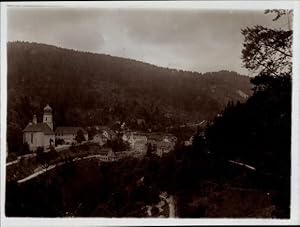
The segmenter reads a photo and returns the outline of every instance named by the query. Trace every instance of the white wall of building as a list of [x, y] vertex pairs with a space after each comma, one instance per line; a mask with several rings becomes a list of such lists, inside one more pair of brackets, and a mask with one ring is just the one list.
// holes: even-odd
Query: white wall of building
[[37, 148], [38, 147], [44, 147], [44, 133], [42, 132], [25, 132], [24, 135], [24, 142], [27, 142], [29, 144], [29, 148], [31, 151], [35, 151]]

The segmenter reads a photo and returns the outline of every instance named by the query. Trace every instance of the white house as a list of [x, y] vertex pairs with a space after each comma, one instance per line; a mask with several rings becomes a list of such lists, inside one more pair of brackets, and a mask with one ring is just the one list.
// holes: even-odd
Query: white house
[[141, 133], [135, 133], [131, 134], [128, 141], [130, 145], [131, 148], [136, 151], [141, 152], [146, 152], [147, 148], [147, 136], [145, 134]]

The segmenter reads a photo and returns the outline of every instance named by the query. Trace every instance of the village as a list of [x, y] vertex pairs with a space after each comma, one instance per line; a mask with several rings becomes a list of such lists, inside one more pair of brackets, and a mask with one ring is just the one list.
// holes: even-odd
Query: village
[[44, 108], [43, 118], [43, 122], [39, 123], [38, 124], [36, 115], [33, 115], [33, 120], [29, 122], [23, 131], [23, 143], [28, 144], [30, 152], [35, 152], [38, 150], [48, 151], [49, 149], [62, 150], [75, 145], [86, 143], [93, 143], [99, 145], [101, 154], [103, 154], [103, 160], [116, 160], [115, 153], [119, 153], [119, 158], [125, 155], [140, 156], [146, 155], [147, 150], [151, 149], [151, 152], [156, 154], [161, 157], [165, 153], [170, 152], [176, 144], [177, 138], [171, 134], [164, 133], [142, 132], [128, 129], [124, 123], [116, 122], [120, 124], [120, 126], [116, 131], [106, 126], [90, 126], [85, 129], [82, 127], [64, 127], [58, 126], [54, 131], [53, 124], [52, 108], [48, 105]]
[[[68, 127], [64, 126], [58, 126], [54, 129], [54, 121], [52, 113], [52, 108], [46, 104], [43, 114], [42, 122], [37, 122], [37, 117], [36, 113], [23, 131], [23, 146], [27, 148], [27, 153], [14, 157], [8, 156], [6, 167], [7, 165], [8, 180], [16, 180], [20, 183], [24, 182], [44, 173], [49, 170], [64, 164], [69, 160], [76, 161], [87, 159], [96, 159], [100, 162], [114, 162], [128, 157], [141, 158], [151, 154], [161, 157], [173, 150], [177, 142], [177, 137], [169, 133], [149, 132], [136, 131], [128, 128], [125, 123], [117, 122], [119, 127], [112, 129], [107, 126], [101, 126], [97, 125], [84, 128], [77, 126]], [[190, 141], [185, 141], [186, 146], [191, 143], [191, 138]]]

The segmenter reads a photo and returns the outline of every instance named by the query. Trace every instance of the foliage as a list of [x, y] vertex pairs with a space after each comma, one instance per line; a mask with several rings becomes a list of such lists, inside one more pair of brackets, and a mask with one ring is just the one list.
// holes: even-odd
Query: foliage
[[193, 136], [192, 145], [193, 150], [196, 156], [197, 156], [205, 155], [207, 153], [206, 148], [206, 142], [203, 136], [201, 135], [200, 134], [200, 130], [198, 126], [196, 134]]
[[87, 129], [88, 135], [88, 139], [91, 140], [92, 140], [97, 133], [97, 131], [95, 127], [90, 127]]
[[[242, 58], [244, 65], [247, 69], [252, 70], [256, 72], [258, 76], [266, 75], [275, 77], [282, 76], [291, 76], [292, 70], [292, 42], [293, 38], [290, 24], [288, 24], [288, 29], [279, 29], [269, 28], [258, 25], [252, 27], [248, 27], [242, 30], [242, 34], [244, 37], [244, 41], [242, 53], [243, 57]], [[277, 15], [274, 19], [274, 21], [286, 17], [289, 23], [291, 11], [277, 10], [268, 10], [264, 13], [276, 13]]]
[[[243, 175], [243, 172], [235, 168], [231, 169], [228, 164], [212, 159], [208, 156], [198, 155], [198, 153], [203, 154], [202, 148], [195, 146], [186, 147], [178, 145], [175, 150], [161, 157], [154, 155], [147, 156], [143, 159], [127, 158], [114, 163], [103, 163], [99, 166], [97, 161], [86, 161], [74, 162], [70, 158], [65, 165], [61, 166], [31, 181], [21, 185], [13, 185], [13, 181], [7, 185], [8, 189], [6, 215], [13, 216], [52, 217], [59, 216], [128, 217], [146, 217], [141, 208], [148, 205], [159, 203], [159, 195], [163, 190], [177, 197], [179, 202], [177, 206], [180, 217], [191, 217], [193, 211], [186, 208], [192, 196], [206, 196], [214, 198], [214, 193], [223, 190], [222, 186], [227, 182], [231, 182], [238, 176]], [[210, 215], [219, 210], [210, 205], [201, 203], [196, 209], [202, 209], [202, 214], [212, 209]], [[251, 210], [251, 204], [246, 209], [238, 214], [246, 215], [252, 212], [261, 213], [254, 209], [262, 207], [258, 205]], [[237, 210], [227, 211], [227, 215], [236, 214]], [[227, 198], [227, 192], [223, 191], [222, 197], [230, 200], [230, 196]], [[262, 199], [267, 194], [258, 190]], [[243, 199], [237, 199], [235, 203], [242, 203]], [[85, 149], [81, 145], [73, 149]], [[206, 188], [207, 182], [211, 182], [210, 187]], [[46, 209], [38, 209], [43, 205]], [[79, 188], [79, 184], [85, 186]], [[247, 176], [246, 180], [252, 179]], [[219, 185], [219, 189], [214, 186]]]
[[[252, 28], [247, 28], [242, 30], [245, 39], [242, 59], [246, 68], [257, 71], [257, 76], [251, 79], [253, 86], [254, 94], [244, 103], [229, 103], [222, 113], [221, 117], [216, 118], [214, 122], [206, 129], [206, 137], [210, 151], [216, 156], [225, 160], [231, 159], [243, 162], [254, 166], [259, 174], [261, 174], [261, 179], [256, 182], [269, 190], [275, 189], [280, 191], [279, 196], [276, 196], [279, 206], [283, 211], [275, 216], [284, 217], [288, 217], [289, 213], [291, 153], [291, 91], [292, 61], [291, 63], [292, 51], [291, 47], [292, 41], [292, 31], [288, 30], [266, 28], [261, 26], [255, 26]], [[276, 20], [284, 15], [279, 13], [275, 19]]]
[[30, 152], [29, 144], [26, 142], [24, 143], [23, 143], [20, 150], [20, 154], [23, 155], [31, 153]]
[[[9, 152], [14, 153], [22, 153], [22, 147], [23, 141], [22, 132], [22, 126], [18, 124], [19, 123], [12, 121], [14, 122], [8, 122], [7, 127], [7, 148]], [[11, 112], [8, 112], [8, 116], [10, 113]]]
[[52, 145], [50, 145], [49, 150], [49, 152], [54, 153], [56, 152], [55, 147]]
[[54, 148], [53, 147], [48, 151], [46, 153], [42, 147], [38, 147], [36, 153], [36, 159], [39, 164], [45, 169], [47, 169], [50, 165], [51, 161], [53, 161], [57, 156], [57, 154]]
[[277, 15], [271, 20], [275, 21], [283, 17], [284, 16], [288, 16], [287, 18], [289, 22], [289, 15], [291, 15], [293, 11], [291, 10], [287, 10], [271, 9], [272, 10], [268, 9], [263, 13], [267, 14], [272, 13]]
[[56, 147], [57, 145], [61, 145], [65, 143], [64, 139], [57, 138], [56, 137], [55, 142]]
[[108, 140], [108, 146], [112, 148], [113, 152], [120, 152], [129, 150], [130, 146], [128, 142], [127, 141], [123, 141], [122, 137], [121, 136], [117, 136], [116, 138], [112, 140]]
[[84, 134], [82, 130], [78, 130], [76, 135], [75, 140], [78, 142], [76, 143], [80, 143], [84, 141], [85, 141], [85, 139]]
[[76, 146], [73, 144], [71, 144], [70, 149], [71, 152], [76, 152]]
[[37, 155], [39, 155], [43, 153], [44, 151], [44, 147], [37, 147], [36, 151]]
[[148, 143], [147, 146], [146, 156], [151, 156], [156, 150], [154, 146], [155, 145], [153, 145], [150, 143]]

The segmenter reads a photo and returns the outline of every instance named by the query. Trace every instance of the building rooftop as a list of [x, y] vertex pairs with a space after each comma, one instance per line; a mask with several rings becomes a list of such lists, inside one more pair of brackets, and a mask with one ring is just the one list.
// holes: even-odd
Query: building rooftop
[[105, 131], [103, 130], [107, 131], [110, 131], [111, 129], [107, 126], [96, 126], [96, 129], [100, 131]]
[[28, 124], [23, 131], [24, 132], [43, 132], [45, 134], [54, 134], [54, 133], [50, 127], [45, 123], [38, 123], [34, 124]]
[[44, 112], [52, 112], [52, 109], [49, 105], [48, 103], [44, 109]]
[[75, 134], [80, 130], [84, 133], [82, 134], [87, 134], [87, 132], [81, 127], [57, 127], [55, 131], [56, 134]]

